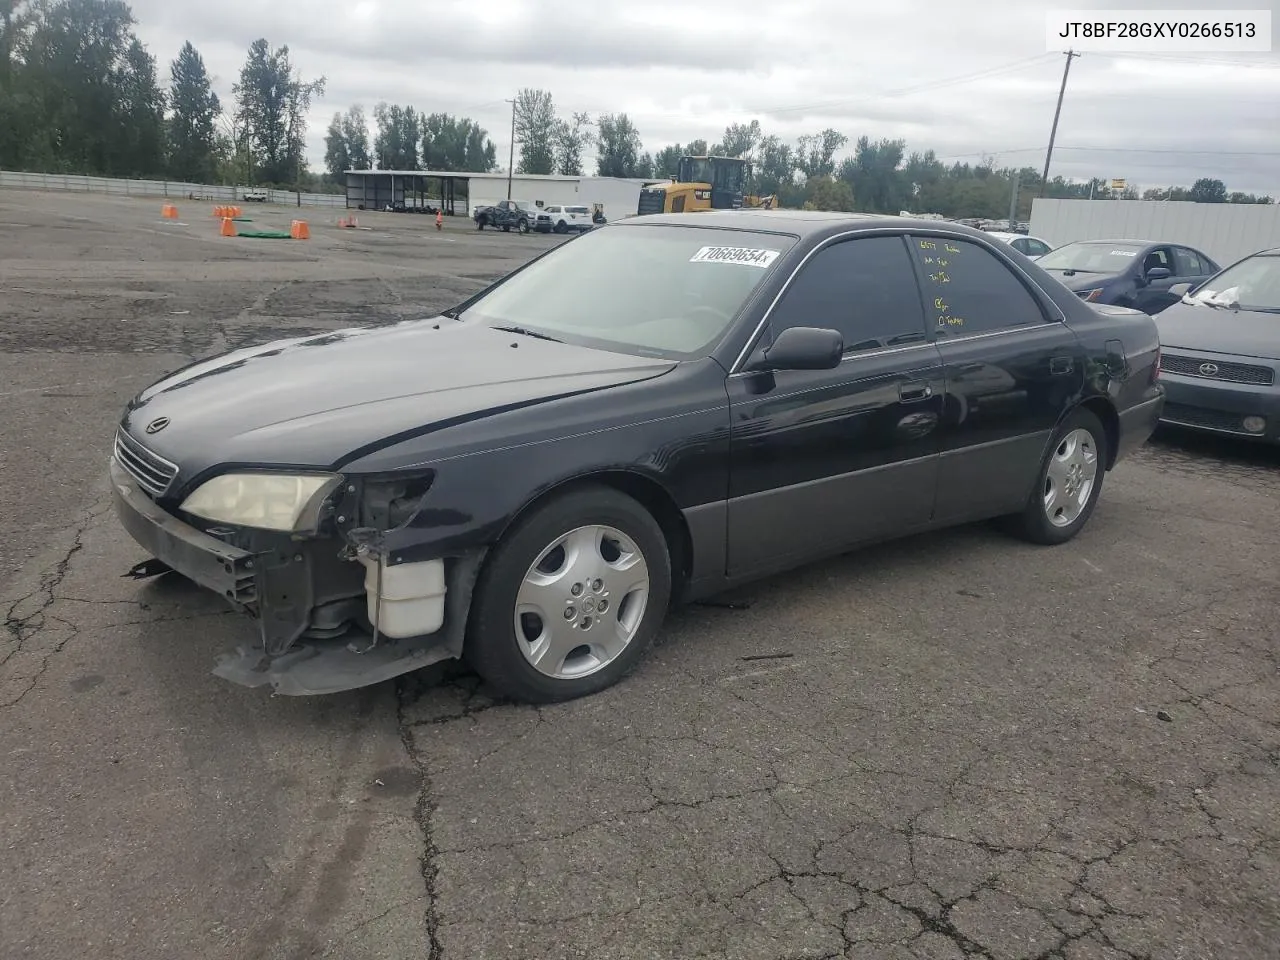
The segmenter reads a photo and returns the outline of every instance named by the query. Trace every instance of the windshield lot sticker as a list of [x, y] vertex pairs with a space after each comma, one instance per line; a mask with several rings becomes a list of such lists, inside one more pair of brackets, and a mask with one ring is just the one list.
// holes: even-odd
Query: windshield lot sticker
[[1136, 251], [1117, 250], [1113, 250], [1108, 254], [1114, 256], [1132, 257], [1136, 256]]
[[734, 247], [717, 247], [710, 246], [699, 249], [688, 262], [732, 263], [767, 268], [779, 254], [779, 251], [766, 249]]

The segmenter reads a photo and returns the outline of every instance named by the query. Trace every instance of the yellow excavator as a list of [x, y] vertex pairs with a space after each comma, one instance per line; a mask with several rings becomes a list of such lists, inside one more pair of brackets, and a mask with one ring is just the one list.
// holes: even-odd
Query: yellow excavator
[[759, 208], [772, 209], [777, 201], [775, 196], [760, 196], [745, 193], [752, 174], [751, 164], [744, 159], [719, 156], [685, 156], [679, 161], [677, 174], [667, 182], [648, 185], [641, 190], [637, 211], [637, 215], [689, 212], [717, 209]]

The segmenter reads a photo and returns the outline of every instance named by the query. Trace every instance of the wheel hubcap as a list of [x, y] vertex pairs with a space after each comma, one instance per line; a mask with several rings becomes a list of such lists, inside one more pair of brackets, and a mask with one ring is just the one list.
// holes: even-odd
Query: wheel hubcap
[[602, 525], [590, 525], [571, 530], [546, 547], [528, 570], [517, 593], [514, 621], [517, 642], [529, 663], [542, 674], [558, 679], [574, 679], [594, 673], [618, 658], [633, 639], [645, 613], [650, 586], [648, 567], [637, 545], [618, 529]]
[[1063, 437], [1051, 456], [1046, 474], [1043, 496], [1043, 505], [1047, 517], [1056, 527], [1068, 526], [1079, 517], [1089, 500], [1096, 481], [1099, 464], [1094, 438], [1086, 429], [1075, 429]]

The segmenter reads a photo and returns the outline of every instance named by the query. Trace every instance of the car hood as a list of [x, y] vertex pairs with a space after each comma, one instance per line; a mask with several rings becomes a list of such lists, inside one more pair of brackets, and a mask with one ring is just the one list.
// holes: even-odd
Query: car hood
[[[158, 454], [178, 464], [185, 479], [221, 464], [270, 464], [335, 468], [382, 445], [508, 410], [660, 376], [675, 367], [674, 361], [638, 357], [548, 341], [438, 317], [377, 328], [361, 328], [273, 342], [199, 362], [168, 375], [143, 391], [127, 406], [121, 426]], [[169, 422], [154, 430], [161, 417]]]
[[1220, 309], [1177, 302], [1154, 317], [1162, 344], [1165, 348], [1218, 353], [1274, 360], [1280, 359], [1280, 315], [1241, 310]]
[[1112, 282], [1118, 278], [1120, 274], [1080, 273], [1069, 275], [1058, 269], [1042, 268], [1073, 292], [1092, 289], [1103, 286]]

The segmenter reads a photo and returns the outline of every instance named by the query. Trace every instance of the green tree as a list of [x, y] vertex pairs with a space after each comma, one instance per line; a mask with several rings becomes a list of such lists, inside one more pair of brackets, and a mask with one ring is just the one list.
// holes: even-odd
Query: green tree
[[849, 183], [861, 209], [868, 212], [897, 214], [909, 197], [900, 169], [905, 149], [905, 141], [884, 139], [874, 143], [864, 135], [857, 141], [854, 156], [845, 160], [840, 166], [839, 178]]
[[804, 202], [804, 209], [815, 210], [849, 212], [855, 210], [855, 200], [853, 192], [848, 182], [842, 179], [836, 179], [828, 175], [820, 175], [809, 178], [806, 184], [806, 198]]
[[725, 156], [752, 160], [763, 136], [761, 126], [758, 120], [754, 119], [746, 124], [731, 124], [725, 129], [722, 143], [719, 146], [717, 153]]
[[374, 108], [374, 117], [377, 129], [373, 149], [378, 168], [385, 170], [420, 170], [419, 149], [422, 138], [422, 118], [412, 106], [389, 105], [383, 101]]
[[834, 158], [836, 153], [848, 144], [848, 137], [834, 129], [828, 128], [816, 134], [801, 136], [795, 155], [795, 165], [808, 177], [829, 177], [834, 174], [836, 166]]
[[1192, 186], [1189, 192], [1189, 200], [1200, 203], [1221, 203], [1227, 201], [1227, 190], [1223, 181], [1206, 177], [1198, 179]]
[[448, 114], [438, 113], [422, 118], [422, 166], [427, 170], [449, 171], [490, 172], [496, 165], [496, 148], [484, 129], [468, 117], [456, 118]]
[[132, 38], [125, 55], [125, 66], [119, 79], [121, 121], [119, 152], [115, 164], [116, 170], [128, 176], [146, 177], [162, 175], [166, 167], [165, 96], [158, 84], [156, 61], [137, 38]]
[[649, 156], [646, 171], [640, 134], [626, 113], [600, 115], [598, 122], [598, 134], [597, 175], [609, 177], [644, 177], [653, 175], [653, 158]]
[[200, 183], [211, 182], [216, 172], [215, 143], [215, 122], [221, 111], [220, 101], [212, 89], [203, 59], [188, 40], [171, 65], [169, 99], [172, 112], [168, 122], [169, 156], [169, 172], [173, 178]]
[[371, 157], [368, 122], [362, 105], [356, 104], [351, 107], [342, 118], [341, 129], [351, 169], [371, 169], [373, 165]]
[[682, 146], [678, 143], [663, 147], [654, 154], [654, 165], [653, 176], [660, 178], [669, 178], [678, 174], [679, 162], [682, 157], [686, 155]]
[[342, 112], [336, 112], [333, 117], [325, 135], [325, 164], [327, 176], [335, 183], [345, 182], [345, 171], [353, 168], [343, 124], [344, 118]]
[[520, 147], [520, 158], [516, 173], [540, 175], [552, 174], [555, 170], [557, 157], [557, 118], [551, 94], [545, 90], [524, 88], [518, 92], [515, 105], [515, 134]]
[[260, 38], [251, 44], [237, 84], [232, 89], [238, 105], [237, 120], [250, 142], [257, 181], [272, 184], [285, 184], [298, 180], [303, 170], [307, 111], [313, 98], [322, 95], [325, 87], [324, 76], [312, 81], [303, 81], [292, 66], [288, 45], [272, 50], [265, 38]]
[[797, 166], [797, 158], [791, 146], [782, 141], [779, 136], [771, 135], [762, 138], [757, 151], [755, 164], [753, 168], [757, 192], [766, 195], [775, 195], [784, 191], [794, 183]]
[[583, 173], [582, 150], [593, 141], [593, 136], [589, 128], [591, 121], [588, 114], [575, 112], [569, 120], [557, 119], [555, 126], [554, 138], [556, 161], [556, 172], [562, 175], [579, 176]]

